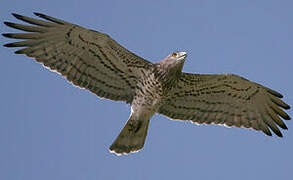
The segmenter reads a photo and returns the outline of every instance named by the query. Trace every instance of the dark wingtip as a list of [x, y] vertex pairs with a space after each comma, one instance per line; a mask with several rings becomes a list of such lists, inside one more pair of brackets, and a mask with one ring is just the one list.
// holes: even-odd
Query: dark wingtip
[[12, 38], [12, 34], [10, 33], [4, 33], [1, 35], [8, 38]]
[[274, 132], [278, 137], [282, 138], [283, 136], [281, 132], [279, 131], [274, 131]]
[[41, 14], [42, 13], [34, 12], [32, 13], [36, 15], [36, 16], [40, 16]]
[[288, 130], [288, 128], [285, 123], [281, 122], [283, 123], [278, 123], [278, 126], [285, 130]]
[[23, 49], [21, 49], [14, 52], [16, 54], [23, 54], [25, 53], [21, 50]]
[[7, 43], [9, 44], [5, 44], [2, 46], [7, 47], [15, 47], [11, 44], [13, 43]]
[[14, 13], [12, 13], [13, 16], [18, 19], [23, 17], [24, 16]]
[[272, 136], [272, 133], [268, 130], [269, 131], [265, 131], [263, 130], [264, 133], [269, 136]]
[[276, 91], [269, 88], [267, 88], [267, 91], [271, 94], [279, 98], [283, 98], [283, 95], [280, 93]]
[[5, 25], [10, 27], [13, 23], [9, 22], [5, 22], [7, 21], [3, 22]]
[[291, 120], [291, 117], [286, 113], [280, 116], [282, 117], [282, 118], [286, 120]]
[[44, 17], [45, 15], [41, 13], [35, 12], [33, 12], [33, 14], [39, 17]]

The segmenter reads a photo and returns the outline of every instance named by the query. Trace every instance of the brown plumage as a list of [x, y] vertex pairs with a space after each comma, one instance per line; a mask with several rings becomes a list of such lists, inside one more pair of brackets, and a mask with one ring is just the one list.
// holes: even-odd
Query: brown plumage
[[33, 25], [25, 25], [8, 22], [3, 22], [10, 27], [28, 32], [30, 33], [17, 33], [3, 34], [6, 38], [25, 39], [23, 41], [5, 44], [6, 47], [26, 47], [15, 52], [17, 54], [25, 54], [65, 77], [68, 81], [79, 87], [87, 89], [100, 97], [131, 104], [131, 116], [117, 138], [109, 149], [116, 154], [125, 154], [138, 151], [143, 147], [147, 133], [148, 126], [151, 118], [156, 112], [173, 119], [186, 120], [199, 124], [222, 124], [229, 126], [244, 127], [262, 131], [266, 134], [272, 136], [270, 129], [278, 136], [283, 137], [278, 127], [288, 129], [281, 118], [289, 121], [290, 117], [282, 110], [291, 108], [279, 98], [283, 97], [280, 93], [256, 83], [250, 81], [236, 75], [229, 74], [207, 75], [183, 73], [182, 69], [186, 56], [186, 52], [176, 52], [169, 55], [159, 63], [152, 63], [132, 53], [120, 45], [106, 34], [91, 30], [39, 13], [34, 14], [44, 20], [35, 19], [19, 15], [13, 14], [16, 18]]

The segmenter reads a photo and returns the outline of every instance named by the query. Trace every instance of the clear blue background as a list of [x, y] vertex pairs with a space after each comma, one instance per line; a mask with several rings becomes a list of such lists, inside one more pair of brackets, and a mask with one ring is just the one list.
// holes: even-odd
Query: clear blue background
[[[74, 87], [58, 75], [47, 70], [30, 58], [13, 54], [14, 50], [0, 47], [1, 60], [0, 65], [1, 88], [0, 101], [0, 180], [70, 180], [125, 179], [130, 180], [163, 179], [235, 179], [239, 180], [256, 179], [277, 179], [288, 180], [293, 178], [293, 122], [286, 121], [290, 131], [283, 131], [284, 138], [269, 137], [260, 132], [251, 130], [208, 125], [199, 126], [186, 122], [172, 121], [160, 115], [154, 116], [151, 121], [145, 146], [140, 153], [118, 157], [108, 152], [108, 148], [116, 137], [129, 116], [130, 110], [128, 104], [99, 99], [88, 91]], [[71, 1], [59, 0], [44, 1], [38, 0], [6, 0], [0, 3], [0, 21], [16, 21], [10, 14], [14, 12], [29, 16], [35, 11], [43, 13], [93, 29], [107, 33], [124, 46], [139, 55], [153, 62], [157, 62], [175, 50], [188, 51], [188, 57], [183, 71], [198, 73], [235, 73], [279, 91], [285, 96], [284, 101], [293, 106], [292, 68], [293, 64], [293, 1], [261, 0], [238, 1], [234, 0], [189, 0], [172, 1], [168, 0], [129, 1], [123, 0], [75, 0]], [[1, 24], [1, 32], [16, 32]], [[1, 45], [12, 41], [0, 36]], [[293, 116], [292, 109], [288, 114]]]

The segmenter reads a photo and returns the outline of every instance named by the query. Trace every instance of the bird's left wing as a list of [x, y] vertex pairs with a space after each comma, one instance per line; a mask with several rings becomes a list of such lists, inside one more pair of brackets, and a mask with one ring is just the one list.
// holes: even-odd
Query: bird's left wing
[[252, 128], [256, 130], [261, 130], [268, 135], [272, 135], [269, 128], [276, 134], [281, 137], [282, 135], [277, 126], [287, 130], [286, 126], [279, 116], [289, 121], [290, 117], [280, 108], [288, 109], [291, 107], [279, 99], [283, 96], [275, 91], [256, 83], [250, 81], [236, 75], [229, 74], [215, 75], [206, 75], [183, 73], [183, 74], [178, 83], [177, 87], [174, 88], [172, 94], [159, 109], [158, 113], [165, 115], [173, 119], [186, 120], [190, 120], [195, 123], [216, 124], [223, 124], [229, 126]]
[[35, 26], [19, 24], [8, 22], [3, 22], [8, 26], [17, 29], [29, 32], [31, 33], [11, 33], [3, 34], [5, 37], [17, 39], [25, 39], [23, 41], [6, 44], [3, 46], [10, 47], [27, 47], [14, 52], [17, 54], [25, 54], [30, 57], [34, 57], [39, 62], [50, 69], [56, 71], [66, 78], [75, 85], [89, 90], [100, 97], [118, 101], [124, 101], [131, 103], [134, 94], [133, 90], [141, 74], [141, 68], [147, 68], [153, 64], [139, 57], [127, 50], [116, 42], [106, 34], [84, 28], [43, 14], [35, 13], [39, 17], [44, 19], [44, 20], [27, 17], [15, 14], [12, 14], [18, 19], [24, 21]]

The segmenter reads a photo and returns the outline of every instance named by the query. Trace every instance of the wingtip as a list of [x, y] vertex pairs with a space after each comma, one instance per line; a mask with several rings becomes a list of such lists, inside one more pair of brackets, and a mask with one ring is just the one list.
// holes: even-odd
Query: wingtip
[[9, 44], [5, 44], [2, 46], [7, 47], [14, 47], [10, 44], [12, 43], [7, 43]]
[[275, 132], [274, 132], [278, 137], [282, 138], [283, 136], [281, 132], [279, 131]]
[[14, 52], [16, 54], [24, 54], [23, 50], [21, 49]]
[[6, 25], [7, 26], [9, 26], [13, 23], [5, 21], [2, 23]]
[[264, 133], [268, 136], [272, 136], [272, 134], [270, 130], [268, 129], [264, 129], [262, 130], [263, 132]]
[[37, 12], [33, 12], [33, 14], [40, 17], [44, 15], [42, 14]]
[[276, 91], [275, 96], [277, 96], [279, 98], [283, 98], [284, 97], [281, 93], [277, 92]]
[[291, 120], [291, 117], [286, 113], [285, 113], [281, 115], [282, 118], [286, 120]]
[[19, 19], [19, 18], [23, 17], [23, 16], [15, 13], [11, 13], [15, 18]]
[[10, 33], [2, 33], [2, 36], [9, 38], [12, 38], [12, 34]]
[[44, 18], [48, 16], [42, 13], [34, 12], [33, 13], [33, 14], [41, 18]]
[[283, 95], [280, 93], [272, 89], [268, 88], [267, 87], [267, 91], [271, 94], [279, 98], [283, 98]]

